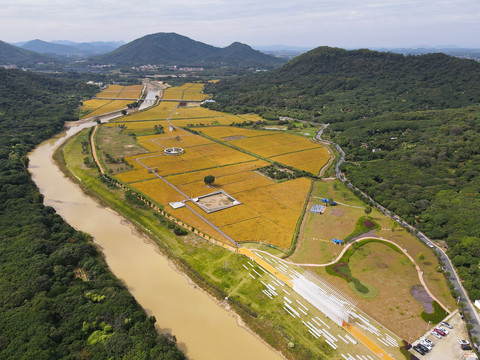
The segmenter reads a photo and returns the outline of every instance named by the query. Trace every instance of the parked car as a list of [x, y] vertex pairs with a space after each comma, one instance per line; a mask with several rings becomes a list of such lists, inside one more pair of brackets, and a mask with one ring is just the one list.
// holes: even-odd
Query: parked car
[[430, 242], [427, 243], [427, 244], [430, 248], [434, 248], [434, 245]]
[[453, 327], [448, 323], [444, 321], [442, 321], [441, 324], [442, 325], [450, 329], [453, 329]]
[[460, 340], [458, 341], [460, 345], [469, 345], [469, 341], [465, 340]]
[[449, 332], [446, 328], [442, 327], [438, 326], [440, 327], [437, 327], [438, 329], [442, 331], [447, 335], [449, 334]]
[[446, 333], [442, 330], [438, 328], [434, 328], [433, 331], [442, 336], [446, 336]]
[[432, 341], [426, 338], [423, 338], [421, 342], [424, 342], [428, 344], [432, 347], [435, 345]]
[[418, 347], [422, 349], [425, 353], [427, 353], [431, 350], [429, 348], [424, 345], [420, 343], [416, 345], [418, 346]]
[[431, 350], [433, 346], [425, 341], [423, 340], [419, 343], [423, 346], [426, 347], [429, 351]]
[[434, 330], [432, 330], [431, 334], [439, 339], [440, 339], [443, 337], [439, 334]]
[[414, 345], [416, 346], [413, 346], [413, 349], [422, 355], [426, 354], [425, 353], [425, 351], [423, 351], [418, 345]]
[[468, 344], [462, 344], [461, 347], [462, 350], [472, 350], [472, 347]]

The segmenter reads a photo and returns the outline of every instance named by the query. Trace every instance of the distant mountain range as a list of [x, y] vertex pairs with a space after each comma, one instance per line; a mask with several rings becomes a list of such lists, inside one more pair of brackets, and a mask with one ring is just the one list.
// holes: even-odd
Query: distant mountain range
[[142, 37], [126, 44], [107, 54], [92, 58], [93, 61], [106, 64], [110, 63], [118, 65], [126, 65], [128, 66], [150, 64], [155, 65], [192, 65], [201, 66], [218, 65], [271, 68], [281, 64], [285, 61], [253, 49], [247, 45], [235, 42], [225, 48], [221, 48], [206, 44], [175, 33], [157, 33]]
[[18, 65], [32, 65], [37, 64], [42, 62], [44, 63], [54, 61], [51, 57], [44, 55], [25, 49], [20, 48], [0, 41], [0, 64], [3, 65], [13, 64]]
[[64, 40], [48, 42], [38, 39], [37, 39], [26, 42], [22, 42], [11, 44], [21, 48], [33, 51], [42, 54], [57, 55], [71, 57], [85, 57], [108, 53], [114, 50], [125, 43], [123, 42], [90, 42], [80, 43]]

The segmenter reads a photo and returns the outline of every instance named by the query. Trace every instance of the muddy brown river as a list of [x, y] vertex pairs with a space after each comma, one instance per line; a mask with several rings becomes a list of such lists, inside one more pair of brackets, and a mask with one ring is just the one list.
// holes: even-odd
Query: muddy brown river
[[92, 234], [95, 243], [101, 247], [107, 263], [113, 273], [124, 282], [132, 294], [149, 315], [155, 315], [159, 332], [170, 332], [177, 337], [179, 348], [185, 352], [190, 360], [204, 360], [227, 359], [232, 360], [248, 359], [277, 360], [283, 358], [245, 329], [238, 325], [237, 319], [216, 303], [206, 294], [191, 284], [186, 277], [173, 269], [166, 258], [160, 254], [149, 240], [136, 233], [125, 219], [110, 209], [101, 206], [94, 200], [84, 195], [80, 188], [65, 177], [51, 159], [54, 149], [69, 137], [92, 123], [73, 127], [64, 133], [41, 144], [30, 155], [30, 170], [33, 179], [45, 197], [45, 204], [53, 207], [70, 224], [77, 229]]

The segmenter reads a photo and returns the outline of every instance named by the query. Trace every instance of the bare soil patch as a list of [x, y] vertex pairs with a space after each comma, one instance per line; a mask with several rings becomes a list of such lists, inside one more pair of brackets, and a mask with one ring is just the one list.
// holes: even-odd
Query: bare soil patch
[[234, 200], [230, 197], [223, 193], [219, 193], [217, 194], [216, 194], [200, 198], [198, 202], [200, 204], [207, 208], [212, 210], [219, 207], [227, 206], [232, 204]]
[[338, 217], [342, 217], [345, 213], [346, 211], [343, 209], [338, 208], [334, 208], [330, 211], [330, 215], [336, 216]]

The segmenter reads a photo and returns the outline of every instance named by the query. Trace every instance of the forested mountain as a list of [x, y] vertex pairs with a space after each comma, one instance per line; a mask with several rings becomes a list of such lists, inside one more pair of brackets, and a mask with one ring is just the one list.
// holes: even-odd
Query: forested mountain
[[219, 48], [173, 33], [158, 33], [145, 36], [135, 40], [122, 46], [110, 53], [100, 56], [92, 58], [92, 61], [103, 63], [111, 63], [119, 65], [143, 65], [147, 64], [164, 65], [190, 65], [202, 66], [217, 65], [259, 67], [271, 67], [283, 63], [283, 61], [272, 56], [261, 53], [244, 44], [234, 43], [225, 48]]
[[45, 55], [40, 54], [29, 50], [20, 48], [0, 41], [0, 65], [14, 64], [19, 65], [31, 65], [36, 64], [42, 62], [48, 62], [53, 61], [53, 59]]
[[73, 47], [68, 45], [56, 44], [37, 39], [28, 42], [20, 47], [24, 49], [30, 50], [42, 54], [52, 54], [65, 55], [80, 54], [79, 50]]
[[[61, 129], [64, 121], [73, 119], [73, 113], [81, 98], [92, 96], [98, 89], [79, 82], [37, 75], [28, 72], [0, 69], [0, 359], [184, 359], [183, 355], [176, 347], [172, 338], [157, 335], [154, 327], [155, 319], [149, 318], [123, 285], [113, 276], [88, 235], [72, 228], [51, 207], [43, 206], [43, 199], [27, 171], [28, 162], [27, 153], [36, 145]], [[88, 281], [77, 276], [80, 271], [86, 274]]]
[[337, 48], [319, 47], [297, 57], [281, 67], [265, 73], [230, 79], [209, 85], [206, 91], [213, 94], [217, 103], [209, 105], [214, 108], [234, 112], [254, 111], [268, 118], [278, 118], [279, 115], [313, 119], [323, 122], [333, 122], [353, 120], [362, 117], [368, 117], [394, 111], [403, 111], [456, 108], [480, 101], [480, 64], [472, 60], [464, 60], [442, 54], [432, 54], [417, 56], [405, 56], [400, 54], [384, 53], [364, 49], [349, 51]]
[[472, 299], [480, 299], [480, 227], [478, 219], [480, 202], [480, 64], [473, 61], [460, 59], [441, 54], [409, 56], [365, 50], [351, 51], [327, 48], [318, 48], [296, 58], [280, 68], [264, 74], [224, 80], [208, 85], [207, 92], [213, 93], [217, 102], [207, 106], [232, 112], [256, 112], [274, 120], [279, 115], [332, 123], [323, 134], [339, 144], [346, 151], [346, 161], [341, 168], [352, 183], [383, 205], [435, 239], [447, 241], [449, 255], [464, 281], [464, 285]]

